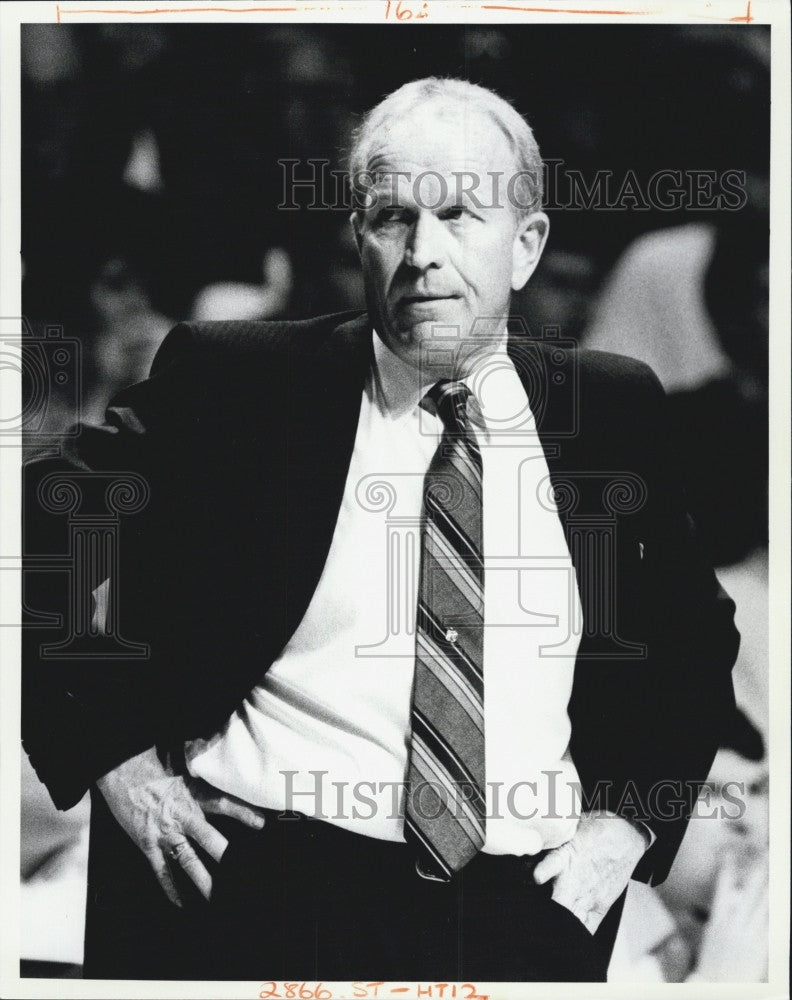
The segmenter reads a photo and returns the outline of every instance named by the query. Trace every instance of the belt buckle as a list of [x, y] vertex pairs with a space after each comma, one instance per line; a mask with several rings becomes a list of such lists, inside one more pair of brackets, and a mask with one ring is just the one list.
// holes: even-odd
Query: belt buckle
[[415, 865], [415, 869], [417, 873], [422, 879], [443, 884], [447, 884], [451, 881], [451, 877], [441, 874], [437, 874], [421, 867], [421, 860], [416, 858]]

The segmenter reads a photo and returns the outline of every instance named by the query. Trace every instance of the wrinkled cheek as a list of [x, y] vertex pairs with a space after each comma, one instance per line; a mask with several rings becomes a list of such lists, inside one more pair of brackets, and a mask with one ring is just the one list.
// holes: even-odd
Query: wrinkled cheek
[[384, 301], [387, 297], [393, 283], [398, 264], [395, 254], [391, 255], [377, 253], [364, 256], [363, 261], [364, 278], [366, 285], [370, 287], [375, 294], [378, 301]]

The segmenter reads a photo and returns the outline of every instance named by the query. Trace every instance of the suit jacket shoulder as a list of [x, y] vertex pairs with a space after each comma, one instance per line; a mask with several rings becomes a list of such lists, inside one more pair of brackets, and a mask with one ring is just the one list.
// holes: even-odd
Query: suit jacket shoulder
[[236, 362], [247, 362], [263, 357], [308, 360], [324, 347], [330, 336], [353, 320], [365, 318], [359, 311], [348, 311], [299, 320], [182, 322], [174, 328], [163, 343], [152, 365], [152, 375], [183, 352], [194, 352], [204, 360], [216, 364], [232, 364]]

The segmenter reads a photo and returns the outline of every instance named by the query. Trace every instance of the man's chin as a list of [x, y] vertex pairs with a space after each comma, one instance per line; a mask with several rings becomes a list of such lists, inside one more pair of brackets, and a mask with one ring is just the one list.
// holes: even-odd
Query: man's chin
[[456, 333], [456, 328], [435, 321], [419, 324], [394, 331], [391, 336], [381, 337], [390, 350], [418, 372], [423, 372], [427, 379], [455, 377], [466, 353], [465, 344]]
[[418, 347], [422, 344], [443, 341], [447, 342], [461, 340], [464, 334], [459, 317], [443, 317], [438, 315], [415, 320], [409, 323], [403, 323], [393, 324], [393, 334], [396, 341], [405, 347]]

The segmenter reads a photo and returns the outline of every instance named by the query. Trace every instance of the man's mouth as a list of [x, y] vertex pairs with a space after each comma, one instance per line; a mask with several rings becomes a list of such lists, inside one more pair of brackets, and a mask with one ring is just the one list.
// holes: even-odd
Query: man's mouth
[[455, 294], [429, 294], [423, 295], [415, 294], [411, 294], [400, 297], [399, 304], [408, 306], [417, 305], [429, 304], [457, 299], [459, 297]]

